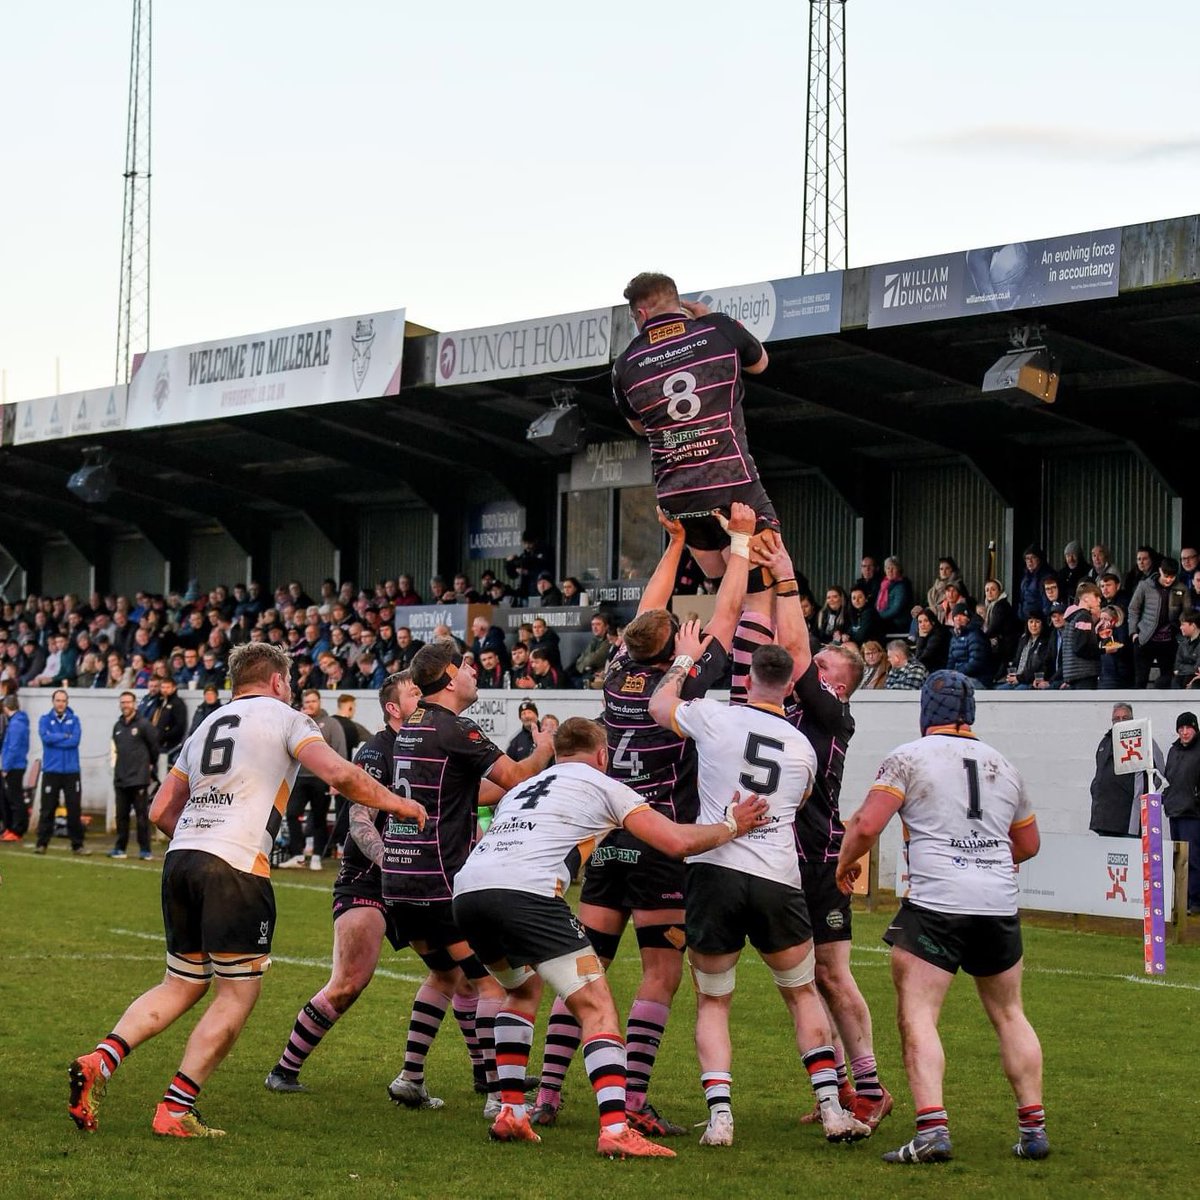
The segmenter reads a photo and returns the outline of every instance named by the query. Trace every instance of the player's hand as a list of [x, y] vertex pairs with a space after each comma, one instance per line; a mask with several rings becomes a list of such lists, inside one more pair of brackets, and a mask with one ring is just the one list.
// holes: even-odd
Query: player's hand
[[666, 530], [672, 541], [683, 541], [685, 537], [685, 531], [682, 523], [664, 512], [660, 507], [656, 507], [656, 512], [659, 524]]
[[762, 561], [760, 565], [766, 566], [775, 580], [795, 579], [795, 573], [792, 561], [788, 552], [781, 541], [776, 548], [769, 549], [764, 545], [762, 551]]
[[843, 894], [850, 895], [856, 882], [861, 874], [861, 864], [856, 861], [845, 865], [839, 862], [836, 871], [835, 879], [838, 888]]
[[753, 509], [749, 506], [736, 501], [731, 504], [729, 517], [725, 517], [720, 511], [714, 509], [712, 514], [718, 521], [726, 533], [737, 533], [751, 535], [755, 532], [756, 516]]
[[388, 809], [393, 815], [404, 818], [415, 819], [419, 830], [424, 830], [427, 819], [427, 811], [423, 805], [410, 799], [400, 796], [395, 796], [393, 805]]
[[690, 301], [684, 300], [680, 302], [682, 310], [694, 318], [698, 318], [710, 314], [711, 310], [708, 306], [698, 301]]
[[742, 799], [740, 793], [735, 791], [732, 801], [726, 810], [728, 816], [733, 818], [737, 825], [736, 837], [742, 836], [750, 831], [767, 823], [769, 818], [769, 805], [767, 801], [753, 793]]
[[532, 737], [535, 747], [535, 751], [540, 750], [548, 750], [553, 753], [554, 738], [553, 734], [538, 728], [532, 731]]
[[677, 655], [686, 655], [697, 661], [702, 657], [712, 640], [711, 636], [707, 637], [702, 635], [700, 620], [693, 620], [682, 623], [676, 638], [675, 650]]

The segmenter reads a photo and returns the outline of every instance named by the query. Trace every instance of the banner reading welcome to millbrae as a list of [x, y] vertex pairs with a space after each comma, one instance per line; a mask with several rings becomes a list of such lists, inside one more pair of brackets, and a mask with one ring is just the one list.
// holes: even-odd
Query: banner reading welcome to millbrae
[[873, 328], [1089, 300], [1118, 294], [1121, 230], [1116, 228], [1035, 241], [1016, 243], [871, 267], [868, 327]]
[[142, 359], [130, 383], [126, 427], [133, 429], [398, 394], [405, 327], [404, 308], [337, 319], [222, 340], [149, 352]]

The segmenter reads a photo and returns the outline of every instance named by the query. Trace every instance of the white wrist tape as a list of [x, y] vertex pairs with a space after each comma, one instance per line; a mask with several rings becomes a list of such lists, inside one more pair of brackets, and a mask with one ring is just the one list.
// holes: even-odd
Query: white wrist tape
[[673, 666], [681, 668], [685, 673], [690, 671], [694, 665], [695, 660], [690, 656], [686, 654], [678, 654], [673, 661]]
[[749, 558], [749, 544], [751, 535], [743, 533], [734, 532], [730, 532], [730, 553], [747, 559]]
[[724, 820], [724, 824], [729, 828], [731, 833], [736, 837], [738, 832], [738, 827], [736, 819], [733, 813], [734, 806], [731, 804], [726, 807]]

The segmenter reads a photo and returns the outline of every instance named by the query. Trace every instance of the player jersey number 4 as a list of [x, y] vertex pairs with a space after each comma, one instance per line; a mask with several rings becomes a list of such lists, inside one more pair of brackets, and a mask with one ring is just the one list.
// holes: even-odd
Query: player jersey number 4
[[187, 782], [190, 794], [176, 827], [169, 851], [188, 849], [201, 850], [221, 858], [235, 869], [261, 876], [270, 876], [269, 853], [299, 767], [297, 755], [307, 743], [324, 740], [315, 721], [270, 696], [252, 696], [234, 700], [210, 715], [186, 741], [172, 771]]
[[649, 322], [613, 367], [614, 400], [623, 415], [645, 427], [651, 448], [653, 473], [659, 499], [756, 482], [759, 475], [748, 449], [741, 403], [744, 393], [742, 366], [755, 364], [762, 356], [762, 345], [738, 323], [719, 311], [697, 319], [674, 313]]

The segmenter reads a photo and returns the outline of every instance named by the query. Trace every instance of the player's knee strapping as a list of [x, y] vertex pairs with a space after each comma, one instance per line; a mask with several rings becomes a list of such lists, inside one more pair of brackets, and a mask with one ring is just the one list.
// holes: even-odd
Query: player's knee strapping
[[717, 972], [703, 972], [692, 966], [692, 973], [694, 985], [698, 993], [708, 997], [717, 998], [732, 994], [735, 988], [736, 978], [736, 966], [732, 966], [725, 971]]
[[604, 970], [597, 955], [590, 950], [571, 952], [541, 963], [537, 969], [543, 980], [564, 999], [588, 984], [604, 977]]
[[792, 968], [782, 969], [769, 968], [771, 976], [778, 987], [790, 989], [813, 983], [815, 976], [815, 952], [811, 948], [803, 960]]
[[585, 932], [597, 955], [603, 960], [610, 962], [615, 958], [621, 939], [621, 933], [607, 933], [585, 925]]
[[213, 974], [213, 963], [207, 955], [198, 958], [176, 955], [167, 953], [167, 970], [170, 975], [185, 982], [203, 986], [208, 986]]
[[214, 973], [218, 979], [237, 981], [247, 981], [259, 979], [271, 965], [270, 955], [257, 955], [253, 956], [213, 954], [211, 958]]
[[636, 937], [640, 949], [658, 948], [674, 950], [682, 953], [687, 945], [685, 929], [681, 926], [674, 924], [644, 925], [636, 928]]
[[507, 965], [503, 967], [493, 966], [489, 972], [496, 981], [507, 991], [514, 991], [523, 985], [534, 972], [533, 968], [527, 965], [515, 966]]

